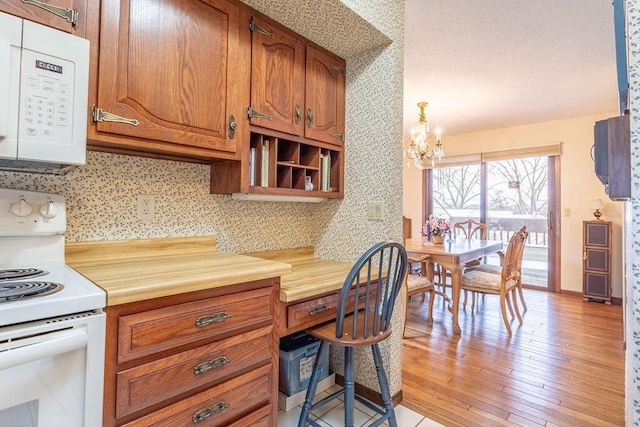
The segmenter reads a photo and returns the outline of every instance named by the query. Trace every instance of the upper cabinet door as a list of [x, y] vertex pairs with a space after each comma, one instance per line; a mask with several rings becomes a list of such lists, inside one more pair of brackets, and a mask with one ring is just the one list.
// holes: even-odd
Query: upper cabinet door
[[2, 0], [0, 3], [0, 11], [13, 15], [47, 26], [69, 33], [83, 37], [85, 36], [86, 18], [86, 4], [87, 0]]
[[345, 61], [323, 50], [307, 45], [306, 60], [306, 85], [305, 90], [306, 100], [305, 121], [305, 137], [338, 145], [343, 145], [345, 124]]
[[[181, 146], [186, 150], [190, 147], [235, 152], [237, 137], [231, 114], [236, 120], [243, 112], [238, 101], [237, 86], [234, 79], [239, 67], [239, 8], [237, 2], [228, 0], [102, 0], [98, 85], [98, 108], [108, 114], [96, 123], [99, 132], [135, 137]], [[166, 144], [157, 144], [167, 151]]]
[[304, 76], [305, 56], [304, 43], [292, 32], [285, 29], [269, 19], [253, 15], [250, 19], [252, 45], [251, 72], [251, 98], [250, 123], [259, 126], [301, 136], [304, 122], [303, 112], [304, 108]]

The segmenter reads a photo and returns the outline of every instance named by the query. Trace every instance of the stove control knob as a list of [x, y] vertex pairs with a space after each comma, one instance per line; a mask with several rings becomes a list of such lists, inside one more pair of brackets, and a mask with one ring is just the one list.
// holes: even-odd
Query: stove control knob
[[23, 199], [20, 200], [20, 201], [11, 205], [11, 210], [13, 214], [19, 217], [24, 217], [29, 216], [32, 212], [32, 206], [29, 204]]
[[53, 202], [54, 201], [49, 201], [47, 204], [41, 205], [39, 210], [41, 215], [46, 218], [54, 218], [58, 213], [58, 209]]

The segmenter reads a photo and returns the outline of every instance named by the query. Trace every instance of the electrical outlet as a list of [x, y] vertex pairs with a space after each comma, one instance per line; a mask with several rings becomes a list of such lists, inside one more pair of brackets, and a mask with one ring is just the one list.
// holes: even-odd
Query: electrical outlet
[[155, 215], [155, 195], [138, 195], [137, 200], [137, 219], [142, 220], [153, 220]]
[[379, 201], [373, 201], [368, 203], [367, 214], [367, 219], [370, 221], [382, 221], [384, 216], [384, 206], [383, 202]]

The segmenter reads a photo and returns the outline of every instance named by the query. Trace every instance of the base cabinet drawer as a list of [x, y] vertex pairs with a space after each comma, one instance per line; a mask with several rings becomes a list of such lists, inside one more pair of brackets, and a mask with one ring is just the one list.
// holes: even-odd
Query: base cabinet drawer
[[213, 338], [241, 329], [271, 323], [270, 302], [270, 288], [263, 288], [254, 290], [167, 307], [121, 317], [119, 321], [118, 352], [118, 363], [124, 362], [199, 340]]
[[[309, 325], [316, 325], [320, 323], [332, 320], [336, 318], [339, 293], [329, 295], [302, 302], [292, 305], [287, 308], [287, 329], [302, 327]], [[359, 310], [364, 308], [365, 304], [365, 298], [367, 294], [366, 289], [358, 289], [358, 297], [355, 296], [355, 289], [352, 289], [348, 299], [346, 311], [349, 313], [353, 312], [357, 301]], [[369, 290], [369, 303], [374, 304], [377, 289], [373, 288]]]
[[273, 408], [272, 404], [269, 404], [255, 411], [251, 414], [244, 417], [240, 420], [229, 425], [229, 427], [273, 427], [270, 422], [270, 418]]
[[257, 409], [268, 404], [272, 386], [271, 382], [273, 377], [271, 366], [265, 366], [237, 377], [143, 417], [125, 425], [127, 427], [191, 427], [195, 426], [210, 427], [226, 426], [251, 414]]
[[117, 373], [116, 417], [120, 418], [191, 390], [229, 377], [252, 366], [268, 363], [270, 359], [272, 338], [271, 337], [272, 327], [268, 326], [200, 347], [125, 370]]

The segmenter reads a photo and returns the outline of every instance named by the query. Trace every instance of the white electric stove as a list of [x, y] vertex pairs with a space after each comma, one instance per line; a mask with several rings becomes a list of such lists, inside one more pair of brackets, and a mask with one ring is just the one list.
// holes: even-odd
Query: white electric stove
[[106, 317], [102, 310], [106, 303], [105, 292], [64, 263], [64, 233], [66, 229], [66, 205], [64, 197], [59, 195], [0, 188], [0, 385], [0, 425], [27, 427], [74, 427], [101, 426], [105, 328]]

